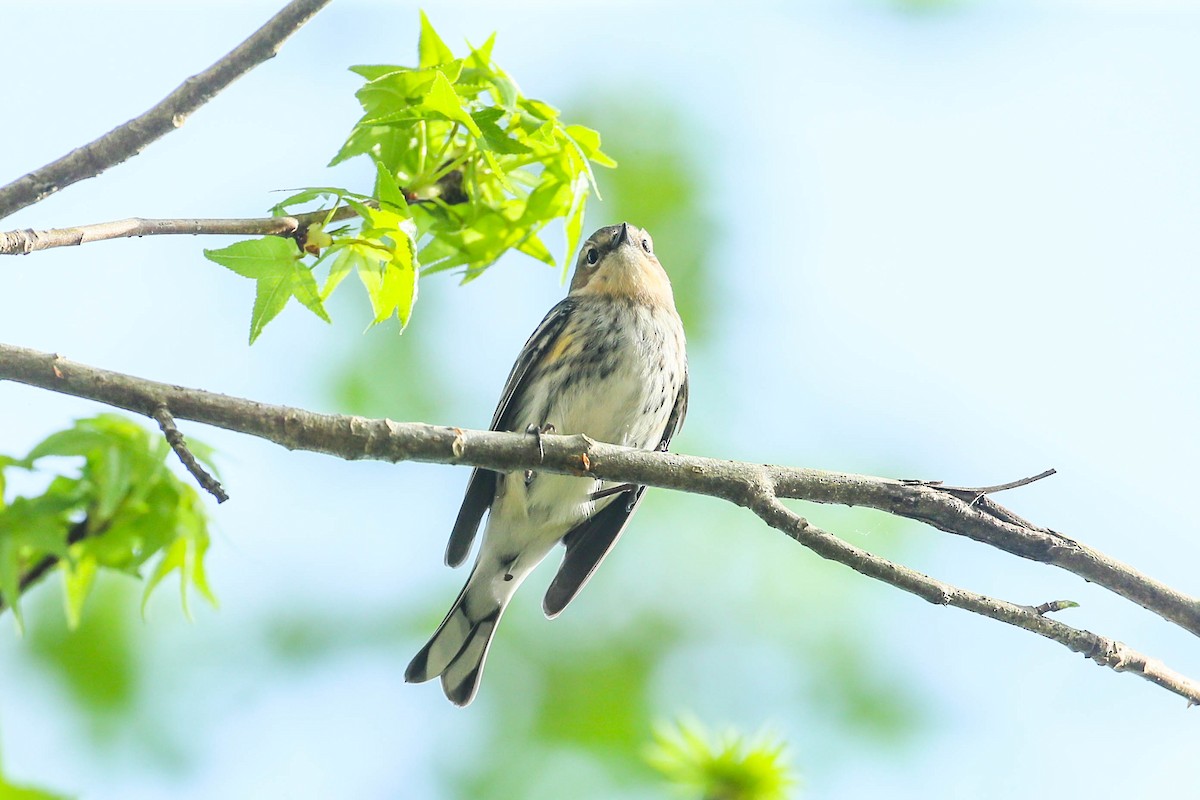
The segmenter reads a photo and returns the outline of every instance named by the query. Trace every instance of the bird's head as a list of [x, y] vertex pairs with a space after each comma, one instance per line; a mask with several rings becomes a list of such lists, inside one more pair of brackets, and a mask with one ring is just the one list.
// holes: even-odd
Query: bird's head
[[648, 232], [626, 223], [600, 228], [588, 238], [580, 251], [571, 284], [570, 293], [574, 295], [607, 295], [674, 304], [672, 292], [668, 277], [654, 253], [652, 240]]

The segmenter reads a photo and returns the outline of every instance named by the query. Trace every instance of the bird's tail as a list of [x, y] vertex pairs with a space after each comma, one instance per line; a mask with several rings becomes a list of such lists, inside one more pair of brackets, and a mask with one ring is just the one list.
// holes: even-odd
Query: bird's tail
[[451, 609], [428, 643], [413, 658], [405, 672], [406, 682], [424, 682], [440, 675], [446, 697], [458, 706], [465, 706], [473, 700], [478, 689], [485, 661], [497, 626], [513, 592], [506, 585], [498, 593], [490, 579], [475, 580], [480, 573], [478, 564]]

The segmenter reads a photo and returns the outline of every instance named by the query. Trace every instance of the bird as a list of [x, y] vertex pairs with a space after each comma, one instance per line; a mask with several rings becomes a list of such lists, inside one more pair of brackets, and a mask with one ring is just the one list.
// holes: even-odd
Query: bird
[[[665, 451], [687, 415], [688, 373], [685, 336], [668, 275], [658, 260], [649, 233], [626, 222], [597, 229], [580, 248], [567, 296], [549, 311], [523, 347], [506, 381], [490, 429], [536, 435], [540, 449], [542, 434], [585, 434], [596, 440], [634, 448]], [[476, 467], [472, 473], [446, 549], [445, 564], [456, 568], [467, 559], [486, 511], [488, 518], [472, 571], [447, 616], [405, 670], [405, 681], [420, 683], [440, 676], [445, 697], [458, 706], [467, 706], [477, 695], [485, 662], [500, 618], [519, 585], [560, 541], [566, 551], [543, 600], [543, 613], [552, 620], [579, 593], [623, 532], [642, 499], [646, 487], [532, 470], [500, 473]]]

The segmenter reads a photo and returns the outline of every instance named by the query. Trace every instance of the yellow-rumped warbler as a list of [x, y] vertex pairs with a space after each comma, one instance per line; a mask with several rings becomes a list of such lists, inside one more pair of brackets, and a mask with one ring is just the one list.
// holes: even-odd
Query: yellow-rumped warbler
[[[566, 434], [583, 433], [597, 440], [636, 448], [665, 450], [685, 417], [688, 395], [685, 338], [668, 277], [653, 252], [649, 234], [625, 223], [598, 229], [581, 248], [568, 296], [552, 308], [525, 344], [509, 376], [492, 421], [492, 430]], [[466, 706], [476, 695], [489, 646], [503, 611], [519, 585], [557, 542], [565, 543], [565, 555], [542, 603], [546, 617], [555, 617], [575, 597], [621, 534], [641, 500], [645, 487], [556, 474], [502, 473], [475, 469], [446, 550], [446, 564], [457, 567], [466, 559], [484, 512], [490, 510], [482, 544], [470, 577], [444, 621], [408, 666], [404, 679], [418, 683], [440, 675], [445, 695], [457, 705]]]

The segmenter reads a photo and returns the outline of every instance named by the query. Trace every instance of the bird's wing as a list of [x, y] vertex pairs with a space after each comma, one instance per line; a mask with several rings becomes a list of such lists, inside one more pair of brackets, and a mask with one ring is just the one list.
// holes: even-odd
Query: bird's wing
[[[523, 348], [508, 377], [491, 424], [491, 430], [509, 430], [515, 410], [514, 400], [524, 392], [536, 366], [559, 339], [569, 320], [576, 302], [568, 297], [554, 306], [535, 330]], [[469, 552], [484, 513], [495, 499], [497, 472], [476, 468], [471, 474], [463, 502], [449, 539], [445, 556], [446, 564], [456, 568], [464, 561]]]
[[[604, 508], [568, 532], [563, 539], [566, 549], [562, 562], [545, 595], [542, 608], [547, 617], [554, 618], [568, 605], [586, 583], [615, 543], [631, 519], [644, 494], [646, 486], [637, 486], [619, 494]], [[688, 398], [688, 382], [686, 373], [657, 450], [666, 450], [672, 437], [681, 426], [686, 415]]]

